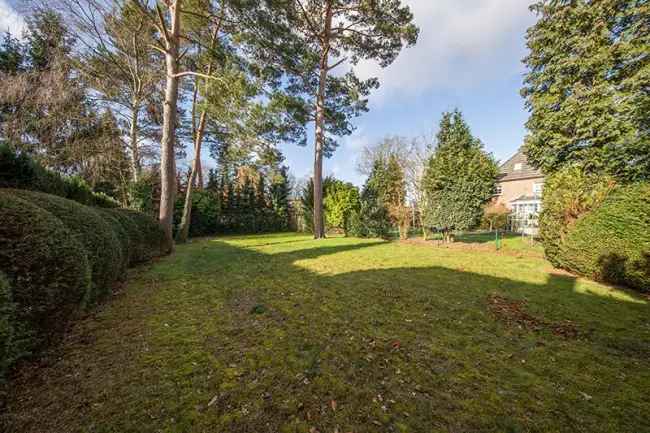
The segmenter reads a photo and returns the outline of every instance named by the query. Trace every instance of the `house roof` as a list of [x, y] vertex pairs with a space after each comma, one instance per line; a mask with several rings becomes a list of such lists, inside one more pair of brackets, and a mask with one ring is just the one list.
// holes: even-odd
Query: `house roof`
[[[520, 148], [513, 156], [500, 166], [500, 172], [499, 181], [506, 181], [533, 178], [544, 177], [544, 174], [539, 170], [529, 165], [526, 156]], [[521, 167], [517, 170], [514, 167], [521, 163]]]

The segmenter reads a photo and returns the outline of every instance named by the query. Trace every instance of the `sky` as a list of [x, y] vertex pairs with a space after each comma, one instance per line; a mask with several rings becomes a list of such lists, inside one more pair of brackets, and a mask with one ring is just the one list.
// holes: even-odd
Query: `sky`
[[[527, 9], [532, 0], [403, 0], [411, 9], [420, 31], [417, 45], [403, 50], [393, 64], [383, 69], [373, 62], [363, 62], [355, 67], [355, 71], [361, 78], [378, 77], [382, 86], [370, 96], [368, 113], [354, 119], [355, 133], [339, 140], [340, 145], [333, 157], [324, 161], [324, 172], [358, 185], [363, 184], [364, 178], [356, 169], [358, 155], [363, 147], [375, 143], [388, 134], [410, 137], [434, 134], [442, 112], [457, 108], [462, 111], [474, 134], [484, 142], [485, 148], [499, 160], [504, 161], [513, 154], [522, 143], [526, 132], [524, 125], [528, 116], [519, 92], [525, 70], [521, 61], [526, 54], [525, 31], [535, 22], [535, 16]], [[310, 176], [313, 168], [313, 137], [305, 148], [290, 144], [280, 145], [292, 174], [298, 179]], [[24, 26], [24, 21], [11, 5], [20, 3], [15, 0], [0, 0], [0, 31], [8, 30], [17, 35]], [[206, 154], [203, 159], [208, 166], [213, 165]]]

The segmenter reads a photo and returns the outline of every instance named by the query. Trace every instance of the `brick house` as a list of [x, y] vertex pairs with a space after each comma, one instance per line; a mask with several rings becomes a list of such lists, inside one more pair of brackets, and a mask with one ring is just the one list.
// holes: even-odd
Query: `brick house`
[[528, 164], [526, 157], [521, 148], [514, 155], [500, 166], [500, 173], [497, 185], [497, 191], [493, 203], [497, 206], [502, 206], [511, 211], [511, 227], [514, 231], [518, 231], [530, 234], [537, 234], [537, 217], [541, 209], [541, 196], [545, 178], [543, 173]]

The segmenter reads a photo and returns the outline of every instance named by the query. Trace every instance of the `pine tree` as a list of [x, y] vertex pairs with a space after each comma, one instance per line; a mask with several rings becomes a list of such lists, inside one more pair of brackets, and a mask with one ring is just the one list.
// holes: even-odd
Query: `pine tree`
[[315, 238], [322, 238], [325, 234], [323, 211], [323, 194], [324, 188], [322, 176], [323, 157], [332, 153], [337, 145], [333, 136], [349, 135], [353, 129], [350, 119], [367, 110], [367, 96], [372, 89], [378, 87], [377, 79], [362, 81], [351, 71], [344, 75], [333, 76], [331, 71], [346, 61], [354, 65], [361, 59], [375, 59], [383, 67], [393, 62], [405, 44], [410, 46], [416, 42], [419, 29], [412, 23], [413, 17], [407, 5], [403, 6], [399, 0], [286, 0], [286, 9], [291, 27], [309, 49], [304, 51], [297, 66], [301, 70], [294, 73], [290, 88], [300, 95], [299, 100], [306, 109], [296, 110], [303, 121], [313, 121], [315, 126], [314, 189], [313, 226]]

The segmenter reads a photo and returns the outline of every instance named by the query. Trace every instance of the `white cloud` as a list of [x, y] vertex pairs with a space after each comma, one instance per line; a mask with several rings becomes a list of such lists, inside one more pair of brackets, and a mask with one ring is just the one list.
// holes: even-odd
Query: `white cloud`
[[20, 38], [25, 27], [25, 23], [23, 17], [19, 14], [4, 0], [0, 0], [0, 33], [9, 32], [15, 37]]
[[404, 49], [394, 63], [385, 69], [380, 68], [375, 62], [365, 61], [354, 67], [361, 77], [379, 76], [382, 86], [373, 100], [384, 99], [387, 95], [407, 97], [431, 89], [449, 89], [475, 86], [513, 71], [524, 71], [519, 61], [525, 55], [524, 44], [525, 29], [534, 22], [534, 16], [527, 10], [531, 0], [405, 0], [414, 14], [416, 24], [420, 27], [419, 39], [414, 47]]

